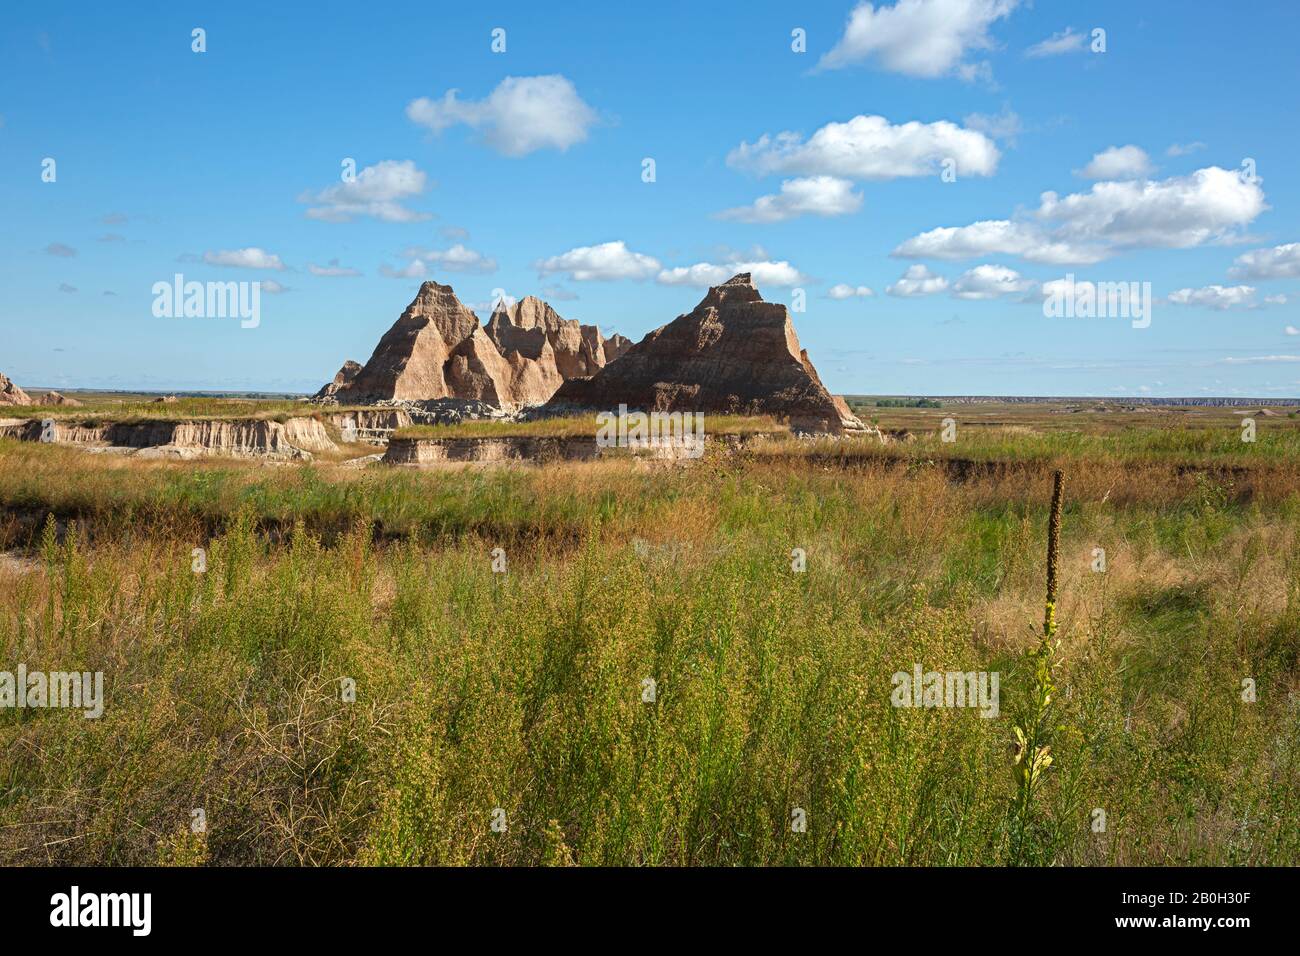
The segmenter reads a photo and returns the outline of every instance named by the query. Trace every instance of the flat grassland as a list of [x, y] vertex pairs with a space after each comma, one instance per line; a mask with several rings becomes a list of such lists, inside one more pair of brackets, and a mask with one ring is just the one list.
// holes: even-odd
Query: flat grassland
[[[0, 864], [39, 864], [1272, 865], [1300, 864], [1300, 422], [1283, 410], [1256, 419], [1257, 441], [1241, 442], [1243, 410], [1209, 408], [1094, 412], [1050, 404], [861, 409], [901, 439], [890, 444], [775, 439], [679, 465], [620, 460], [421, 471], [232, 461], [154, 462], [0, 439], [0, 671], [103, 671], [106, 707], [98, 720], [64, 709], [0, 709]], [[1026, 800], [1015, 729], [1033, 720], [1043, 605], [1048, 497], [1056, 468], [1066, 473], [1055, 655], [1045, 739], [1052, 758]], [[892, 707], [893, 674], [924, 670], [999, 673], [1001, 710]], [[957, 421], [955, 442], [938, 437], [944, 417]]]

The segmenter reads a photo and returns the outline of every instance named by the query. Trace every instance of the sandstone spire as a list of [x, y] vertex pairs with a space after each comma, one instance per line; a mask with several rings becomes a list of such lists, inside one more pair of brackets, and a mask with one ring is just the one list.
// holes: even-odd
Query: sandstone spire
[[451, 287], [427, 280], [422, 284], [416, 297], [380, 341], [370, 359], [351, 381], [337, 389], [335, 397], [341, 401], [369, 401], [377, 399], [425, 399], [454, 397], [454, 392], [446, 382], [444, 367], [454, 349], [478, 328], [478, 320], [474, 313], [458, 300]]
[[710, 289], [696, 308], [651, 333], [591, 378], [574, 378], [562, 385], [549, 404], [556, 409], [573, 406], [609, 410], [624, 404], [633, 409], [775, 415], [798, 430], [840, 433], [865, 428], [839, 397], [831, 395], [820, 380], [805, 351], [801, 349], [787, 307], [764, 301], [746, 272]]
[[547, 303], [531, 295], [509, 306], [499, 305], [483, 328], [474, 314], [459, 301], [450, 287], [426, 281], [409, 307], [383, 337], [364, 368], [349, 362], [315, 397], [349, 403], [363, 403], [389, 399], [412, 400], [447, 398], [476, 399], [504, 408], [543, 404], [568, 377], [592, 375], [631, 345], [622, 335], [606, 341], [596, 327], [563, 318]]

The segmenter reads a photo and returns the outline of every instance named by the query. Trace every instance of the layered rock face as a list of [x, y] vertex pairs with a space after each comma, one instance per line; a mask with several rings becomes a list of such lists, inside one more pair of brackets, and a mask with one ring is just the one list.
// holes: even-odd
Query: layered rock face
[[454, 393], [447, 383], [444, 370], [454, 348], [471, 335], [478, 326], [478, 318], [457, 299], [451, 287], [432, 282], [424, 282], [415, 298], [391, 328], [384, 334], [369, 360], [350, 382], [337, 389], [335, 395], [340, 401], [366, 401], [384, 399], [412, 399], [452, 397]]
[[713, 287], [695, 309], [654, 331], [590, 378], [574, 378], [561, 386], [546, 407], [560, 412], [575, 407], [604, 410], [626, 407], [646, 411], [690, 411], [738, 414], [769, 414], [786, 421], [797, 431], [840, 433], [865, 429], [840, 397], [829, 394], [799, 343], [786, 306], [765, 302], [747, 274], [739, 274], [720, 286]]
[[[310, 460], [313, 452], [338, 451], [322, 423], [312, 418], [298, 417], [281, 421], [252, 419], [175, 421], [161, 419], [127, 422], [86, 422], [63, 418], [54, 421], [51, 439], [54, 443], [139, 451], [149, 457], [198, 457], [209, 454], [239, 457], [264, 457], [289, 460]], [[0, 436], [32, 441], [45, 441], [42, 419], [11, 419], [0, 421]]]
[[347, 364], [315, 397], [349, 404], [396, 400], [460, 399], [480, 401], [501, 408], [543, 404], [569, 377], [593, 374], [631, 345], [621, 335], [606, 341], [597, 328], [562, 318], [552, 307], [532, 295], [508, 307], [500, 305], [485, 326], [480, 326], [476, 315], [459, 301], [450, 286], [425, 281], [412, 304], [381, 339], [369, 361], [350, 375]]
[[0, 373], [0, 406], [28, 406], [34, 403], [25, 392], [2, 373]]
[[[541, 360], [548, 351], [562, 380], [593, 375], [609, 361], [609, 343], [601, 335], [597, 327], [562, 318], [549, 304], [533, 296], [528, 296], [511, 305], [499, 304], [486, 326], [486, 332], [504, 356], [515, 350], [534, 360]], [[615, 336], [622, 343], [631, 344], [621, 336]], [[614, 345], [614, 351], [619, 354], [620, 345]]]

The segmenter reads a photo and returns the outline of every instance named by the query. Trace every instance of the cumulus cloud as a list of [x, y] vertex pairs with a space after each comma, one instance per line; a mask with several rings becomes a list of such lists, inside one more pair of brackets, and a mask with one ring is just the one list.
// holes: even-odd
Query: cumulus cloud
[[1064, 30], [1054, 34], [1026, 49], [1025, 55], [1032, 58], [1040, 58], [1084, 51], [1086, 47], [1086, 38], [1084, 34], [1076, 32], [1071, 26]]
[[430, 214], [415, 211], [406, 207], [402, 202], [424, 193], [428, 177], [410, 160], [386, 160], [364, 168], [352, 181], [337, 183], [315, 194], [307, 193], [299, 198], [300, 202], [317, 204], [305, 211], [308, 218], [332, 222], [349, 222], [361, 217], [368, 217], [387, 222], [415, 222], [430, 219]]
[[750, 223], [767, 223], [783, 221], [807, 214], [828, 217], [854, 213], [861, 208], [863, 198], [861, 193], [854, 192], [851, 181], [831, 176], [783, 180], [779, 194], [760, 196], [752, 205], [725, 210], [718, 214], [718, 218]]
[[898, 0], [892, 7], [862, 1], [850, 13], [843, 35], [832, 50], [820, 59], [819, 68], [834, 69], [871, 61], [888, 71], [926, 78], [955, 75], [965, 79], [984, 78], [989, 75], [987, 64], [967, 61], [968, 53], [993, 47], [988, 31], [993, 22], [1008, 16], [1018, 4], [1018, 0]]
[[[1263, 307], [1256, 299], [1256, 289], [1250, 285], [1224, 286], [1216, 284], [1196, 289], [1186, 288], [1174, 291], [1167, 297], [1169, 304], [1199, 306], [1221, 311], [1233, 309], [1257, 309]], [[1285, 297], [1278, 303], [1275, 296], [1265, 300], [1265, 304], [1284, 304]]]
[[321, 277], [356, 277], [362, 274], [359, 270], [349, 267], [341, 266], [339, 259], [332, 259], [325, 267], [314, 264], [308, 264], [308, 271], [313, 275]]
[[1300, 243], [1290, 243], [1268, 248], [1253, 250], [1238, 257], [1228, 273], [1235, 278], [1271, 279], [1300, 277]]
[[1169, 146], [1166, 151], [1166, 155], [1173, 157], [1178, 157], [1186, 155], [1202, 150], [1206, 149], [1206, 144], [1199, 141], [1195, 141], [1190, 143], [1182, 144], [1176, 143]]
[[507, 77], [485, 98], [479, 101], [458, 99], [459, 90], [451, 89], [441, 99], [417, 98], [407, 105], [406, 114], [410, 120], [437, 133], [453, 125], [463, 124], [480, 131], [485, 143], [506, 156], [519, 157], [544, 148], [564, 150], [585, 139], [598, 118], [596, 111], [581, 99], [571, 81], [560, 74], [529, 77]]
[[1076, 170], [1075, 174], [1083, 178], [1095, 180], [1120, 180], [1146, 177], [1152, 170], [1152, 165], [1146, 152], [1134, 144], [1117, 147], [1113, 146], [1094, 155], [1091, 161], [1081, 170]]
[[272, 279], [264, 279], [259, 282], [261, 291], [271, 294], [279, 294], [292, 291], [292, 289]]
[[957, 298], [973, 300], [988, 300], [1010, 295], [1023, 295], [1036, 286], [1035, 280], [1028, 279], [1009, 267], [999, 265], [983, 264], [970, 269], [958, 278], [952, 287], [952, 294]]
[[755, 285], [762, 286], [788, 287], [809, 283], [809, 279], [787, 261], [751, 261], [730, 260], [720, 264], [703, 262], [688, 266], [665, 269], [658, 274], [656, 281], [663, 285], [705, 287], [720, 285], [738, 273], [750, 273]]
[[1043, 193], [1038, 214], [1042, 219], [1056, 222], [1058, 235], [1071, 240], [1104, 242], [1117, 246], [1135, 248], [1188, 248], [1212, 241], [1229, 239], [1268, 208], [1259, 184], [1245, 180], [1238, 171], [1209, 166], [1186, 176], [1173, 177], [1160, 181], [1095, 183], [1089, 192], [1058, 197], [1054, 192]]
[[409, 248], [402, 254], [407, 258], [416, 259], [438, 267], [448, 272], [485, 274], [495, 272], [498, 267], [496, 260], [458, 243], [445, 250]]
[[820, 128], [806, 142], [800, 133], [788, 131], [773, 135], [763, 134], [755, 143], [742, 143], [728, 154], [728, 165], [761, 175], [774, 174], [841, 177], [868, 180], [937, 175], [946, 159], [953, 159], [958, 176], [989, 176], [995, 173], [1001, 153], [986, 134], [945, 121], [922, 123], [916, 120], [894, 126], [881, 115], [859, 115], [844, 123], [832, 122]]
[[57, 257], [69, 258], [77, 255], [77, 250], [63, 243], [57, 242], [53, 242], [46, 246], [43, 251], [49, 255]]
[[1285, 334], [1291, 336], [1300, 335], [1300, 329], [1298, 329], [1294, 326], [1290, 325], [1286, 325], [1284, 330]]
[[959, 259], [989, 254], [1010, 254], [1032, 261], [1056, 264], [1093, 264], [1126, 248], [1184, 248], [1233, 239], [1267, 207], [1259, 183], [1246, 181], [1234, 170], [1209, 167], [1190, 174], [1160, 181], [1096, 182], [1089, 191], [1059, 197], [1054, 191], [1041, 194], [1039, 208], [1023, 220], [986, 220], [962, 227], [943, 227], [927, 231], [901, 243], [892, 254], [907, 258]]
[[259, 247], [248, 247], [244, 249], [212, 251], [206, 251], [203, 256], [203, 262], [209, 265], [224, 267], [279, 271], [285, 268], [278, 255], [269, 253]]
[[901, 297], [918, 297], [940, 293], [947, 290], [949, 286], [948, 279], [933, 273], [923, 264], [917, 264], [909, 267], [897, 281], [886, 288], [887, 295]]
[[1008, 220], [985, 220], [961, 227], [939, 227], [910, 238], [898, 246], [891, 254], [905, 258], [933, 258], [953, 260], [991, 255], [1014, 255], [1029, 261], [1051, 264], [1090, 264], [1100, 261], [1105, 255], [1101, 249], [1052, 240], [1041, 227], [1034, 223]]
[[574, 248], [562, 254], [537, 261], [534, 266], [540, 274], [567, 274], [572, 281], [592, 281], [648, 278], [660, 270], [661, 264], [654, 257], [631, 251], [622, 240], [591, 246]]
[[835, 300], [842, 300], [857, 297], [874, 297], [874, 291], [866, 286], [855, 286], [844, 283], [839, 283], [832, 286], [828, 291], [826, 297]]

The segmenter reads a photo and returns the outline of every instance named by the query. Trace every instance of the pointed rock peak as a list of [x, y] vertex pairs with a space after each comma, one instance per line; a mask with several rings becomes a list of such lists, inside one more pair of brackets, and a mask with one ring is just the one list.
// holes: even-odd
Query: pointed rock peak
[[541, 327], [551, 331], [558, 330], [565, 321], [549, 304], [533, 295], [528, 295], [511, 306], [509, 314], [512, 321], [522, 328], [532, 328]]
[[450, 285], [444, 285], [431, 280], [422, 283], [417, 294], [408, 308], [407, 312], [426, 314], [432, 308], [444, 308], [453, 303], [458, 306], [461, 304]]
[[761, 294], [754, 285], [751, 273], [740, 273], [718, 286], [711, 287], [697, 308], [709, 306], [720, 308], [727, 304], [763, 301]]

